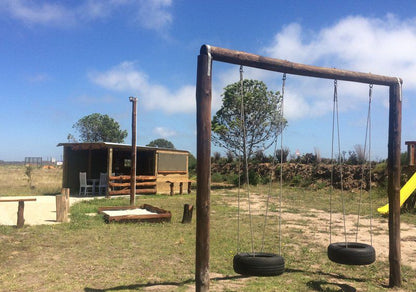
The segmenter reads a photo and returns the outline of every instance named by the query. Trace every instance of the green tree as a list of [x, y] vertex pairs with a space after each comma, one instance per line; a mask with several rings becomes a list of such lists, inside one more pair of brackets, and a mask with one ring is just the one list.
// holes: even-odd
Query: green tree
[[243, 154], [243, 159], [249, 159], [256, 151], [268, 149], [281, 130], [281, 126], [286, 127], [286, 120], [280, 115], [281, 97], [279, 92], [269, 91], [264, 83], [258, 80], [243, 80], [244, 104], [244, 126], [246, 134], [246, 138], [244, 142], [241, 118], [241, 84], [238, 82], [226, 86], [224, 90], [221, 108], [217, 111], [212, 121], [213, 141], [216, 145], [223, 147], [237, 155]]
[[175, 149], [174, 144], [171, 142], [165, 139], [161, 138], [151, 141], [149, 144], [145, 145], [151, 147], [167, 148], [171, 149]]
[[79, 132], [80, 141], [85, 142], [106, 142], [123, 143], [125, 138], [127, 137], [127, 130], [121, 130], [119, 123], [112, 118], [107, 115], [103, 115], [98, 113], [94, 113], [77, 120], [79, 121], [72, 126]]

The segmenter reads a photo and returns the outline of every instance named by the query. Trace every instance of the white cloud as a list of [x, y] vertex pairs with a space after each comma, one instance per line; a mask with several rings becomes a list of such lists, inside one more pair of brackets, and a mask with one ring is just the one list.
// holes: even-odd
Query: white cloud
[[153, 132], [157, 135], [155, 136], [159, 136], [163, 138], [166, 138], [177, 135], [175, 134], [177, 133], [173, 130], [162, 127], [157, 127], [153, 129]]
[[14, 19], [18, 20], [30, 25], [39, 25], [59, 27], [68, 27], [111, 17], [116, 11], [121, 10], [125, 11], [127, 19], [135, 18], [142, 27], [152, 30], [161, 31], [172, 23], [173, 18], [170, 9], [173, 1], [169, 0], [91, 0], [75, 2], [72, 6], [63, 4], [62, 2], [50, 1], [41, 1], [35, 2], [27, 0], [3, 0], [0, 3], [0, 12], [4, 12]]
[[34, 3], [30, 1], [18, 0], [4, 0], [0, 5], [0, 9], [8, 13], [11, 17], [24, 22], [28, 24], [32, 24], [55, 25], [73, 23], [74, 19], [74, 15], [72, 11], [69, 10], [61, 5], [53, 3]]
[[92, 82], [110, 90], [114, 90], [128, 93], [126, 94], [137, 96], [139, 100], [143, 100], [143, 105], [146, 109], [151, 110], [157, 109], [169, 113], [190, 113], [195, 111], [195, 86], [191, 85], [184, 85], [176, 91], [171, 91], [163, 85], [151, 83], [147, 75], [135, 68], [135, 62], [124, 62], [104, 72], [92, 72], [88, 74], [89, 77]]
[[[340, 69], [358, 71], [390, 76], [398, 76], [404, 79], [404, 90], [416, 90], [416, 81], [413, 77], [416, 71], [416, 59], [414, 55], [416, 48], [416, 19], [400, 20], [390, 14], [383, 18], [366, 18], [358, 16], [344, 18], [332, 26], [323, 28], [318, 31], [304, 30], [299, 23], [293, 23], [285, 27], [276, 34], [271, 45], [262, 50], [262, 54], [272, 57], [312, 65], [328, 67], [336, 67]], [[324, 101], [329, 100], [332, 94], [332, 85], [313, 78], [295, 77], [296, 85], [291, 88], [292, 96], [288, 93], [286, 97], [296, 99], [286, 102], [286, 112], [289, 118], [299, 119], [315, 116], [317, 112], [324, 113], [331, 110]], [[348, 101], [345, 105], [346, 109], [351, 109], [368, 98], [368, 86], [346, 82], [340, 84], [339, 95], [348, 96]], [[380, 97], [381, 104], [386, 104], [386, 98]], [[375, 91], [380, 92], [375, 85]], [[289, 80], [294, 77], [288, 75]]]
[[140, 0], [141, 5], [139, 7], [137, 20], [146, 28], [159, 30], [171, 24], [173, 20], [172, 14], [170, 13], [169, 9], [172, 4], [172, 0]]

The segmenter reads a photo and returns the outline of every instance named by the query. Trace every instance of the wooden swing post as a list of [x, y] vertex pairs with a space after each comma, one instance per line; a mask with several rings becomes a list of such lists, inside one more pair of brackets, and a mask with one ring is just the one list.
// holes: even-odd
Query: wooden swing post
[[401, 247], [400, 224], [400, 192], [401, 186], [400, 182], [401, 172], [401, 152], [400, 148], [401, 142], [402, 94], [401, 96], [401, 84], [396, 83], [390, 86], [389, 91], [389, 114], [388, 159], [388, 164], [387, 168], [388, 172], [388, 188], [389, 210], [389, 219], [388, 223], [389, 229], [389, 261], [390, 265], [389, 284], [390, 287], [400, 287], [402, 283], [401, 274]]
[[212, 65], [210, 57], [206, 54], [200, 54], [198, 58], [197, 85], [196, 93], [197, 115], [197, 190], [196, 211], [197, 215], [196, 226], [196, 259], [195, 263], [196, 271], [195, 279], [196, 283], [196, 291], [209, 291], [209, 276], [210, 218], [210, 199], [211, 177], [211, 108], [212, 94], [211, 69]]
[[211, 136], [212, 63], [212, 60], [290, 74], [336, 80], [348, 81], [386, 86], [390, 87], [388, 158], [388, 175], [389, 219], [389, 252], [390, 274], [389, 283], [390, 287], [401, 287], [400, 230], [400, 177], [401, 173], [400, 162], [401, 122], [401, 86], [402, 80], [398, 78], [359, 72], [328, 68], [306, 65], [223, 48], [202, 45], [198, 59], [196, 95], [197, 113], [197, 189], [196, 210], [197, 214], [196, 247], [196, 269], [195, 273], [196, 291], [209, 291], [209, 251], [210, 219], [209, 214], [210, 210]]

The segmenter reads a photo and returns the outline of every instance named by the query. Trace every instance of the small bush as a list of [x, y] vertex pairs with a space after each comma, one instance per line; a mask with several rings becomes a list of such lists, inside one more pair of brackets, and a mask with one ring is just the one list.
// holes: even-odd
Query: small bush
[[224, 182], [225, 179], [224, 178], [222, 174], [217, 172], [216, 172], [212, 174], [211, 177], [211, 182]]
[[257, 172], [253, 170], [249, 170], [249, 181], [251, 185], [258, 185], [260, 182], [261, 177], [260, 176]]
[[232, 184], [236, 186], [238, 186], [238, 182], [239, 176], [235, 173], [230, 173], [226, 175], [225, 174], [225, 179], [228, 184]]
[[302, 181], [302, 176], [298, 175], [297, 175], [293, 176], [293, 177], [290, 183], [291, 186], [300, 186]]
[[374, 173], [380, 173], [380, 174], [384, 173], [387, 169], [387, 162], [383, 162], [379, 163], [374, 167], [373, 172]]

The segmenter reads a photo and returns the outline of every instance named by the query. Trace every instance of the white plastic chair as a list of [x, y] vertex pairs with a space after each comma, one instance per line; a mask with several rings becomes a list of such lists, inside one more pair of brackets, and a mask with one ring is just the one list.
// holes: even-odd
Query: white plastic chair
[[107, 193], [108, 181], [108, 177], [107, 173], [100, 173], [100, 176], [98, 188], [98, 194], [100, 195], [103, 188], [104, 195], [108, 194]]
[[[92, 194], [93, 190], [93, 185], [88, 185], [87, 183], [87, 179], [86, 172], [80, 172], [79, 177], [80, 181], [79, 196], [84, 195], [82, 196], [86, 196], [88, 194]], [[88, 191], [89, 190], [91, 191]]]

